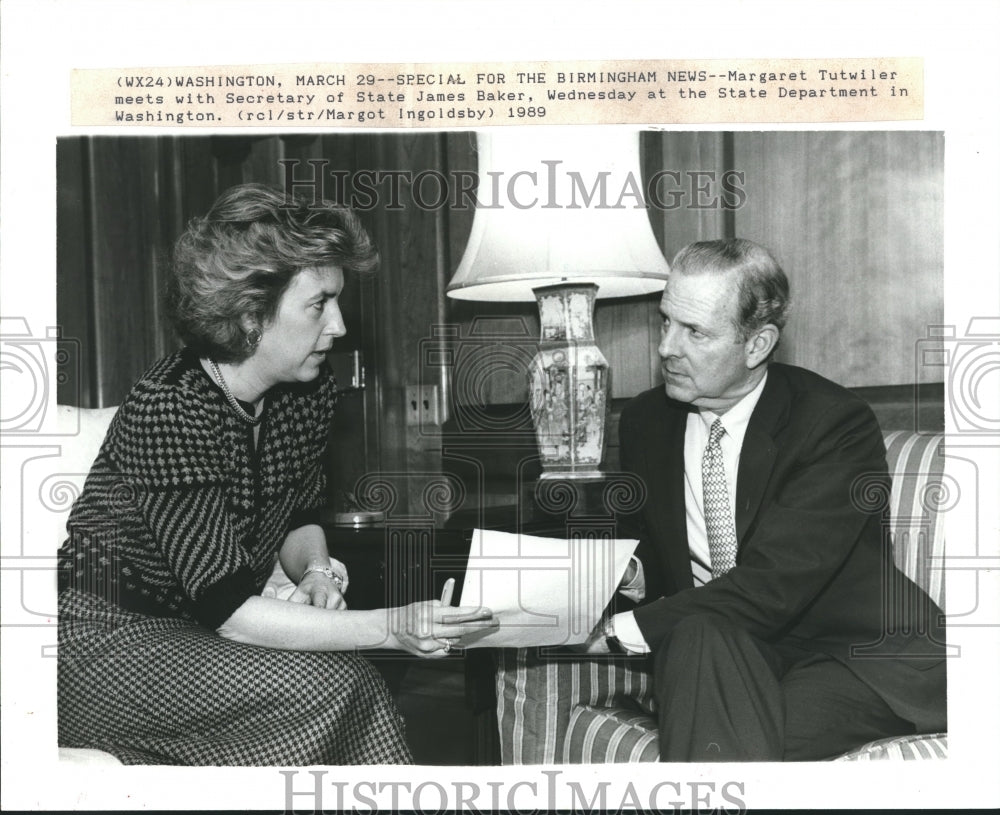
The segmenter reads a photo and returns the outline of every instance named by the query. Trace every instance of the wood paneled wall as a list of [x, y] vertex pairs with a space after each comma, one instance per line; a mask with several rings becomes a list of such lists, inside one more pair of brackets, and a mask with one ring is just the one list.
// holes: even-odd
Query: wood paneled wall
[[734, 166], [745, 174], [747, 204], [734, 212], [736, 234], [772, 248], [790, 278], [793, 306], [778, 358], [810, 368], [849, 387], [940, 381], [941, 371], [917, 364], [916, 343], [931, 326], [943, 323], [943, 134], [927, 132], [850, 132], [740, 132], [734, 140]]

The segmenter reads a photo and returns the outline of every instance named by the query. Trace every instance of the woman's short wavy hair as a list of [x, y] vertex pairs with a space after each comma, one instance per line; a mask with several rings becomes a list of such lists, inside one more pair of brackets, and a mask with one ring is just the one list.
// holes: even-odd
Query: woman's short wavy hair
[[329, 202], [287, 197], [281, 190], [258, 184], [243, 184], [223, 192], [206, 216], [193, 219], [175, 245], [173, 270], [168, 297], [170, 316], [181, 341], [201, 355], [223, 362], [239, 362], [253, 353], [253, 346], [247, 342], [244, 327], [246, 320], [262, 327], [275, 316], [281, 297], [300, 270], [325, 266], [338, 266], [346, 272], [367, 273], [377, 268], [379, 254], [356, 214], [348, 208]]
[[765, 247], [745, 239], [733, 238], [721, 240], [695, 242], [681, 249], [671, 265], [671, 273], [692, 274], [738, 272], [737, 311], [734, 325], [744, 341], [765, 325], [772, 324], [781, 331], [785, 326], [790, 306], [790, 292], [787, 277], [775, 258]]

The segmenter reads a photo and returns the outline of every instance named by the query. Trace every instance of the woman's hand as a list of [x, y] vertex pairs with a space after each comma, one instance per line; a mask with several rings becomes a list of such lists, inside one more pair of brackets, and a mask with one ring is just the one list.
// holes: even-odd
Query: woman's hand
[[390, 609], [390, 633], [395, 638], [398, 648], [422, 657], [437, 658], [446, 656], [454, 646], [462, 647], [461, 638], [499, 628], [499, 620], [494, 618], [491, 610], [467, 606], [445, 606], [438, 600], [412, 603], [407, 606]]
[[344, 596], [348, 586], [348, 575], [346, 567], [341, 561], [329, 557], [329, 565], [333, 573], [333, 578], [328, 577], [321, 571], [309, 571], [303, 576], [295, 590], [289, 598], [290, 601], [327, 609], [344, 610], [348, 608]]

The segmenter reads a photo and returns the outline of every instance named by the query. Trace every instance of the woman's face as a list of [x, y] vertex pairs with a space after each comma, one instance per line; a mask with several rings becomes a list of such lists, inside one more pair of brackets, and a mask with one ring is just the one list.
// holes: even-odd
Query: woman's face
[[315, 379], [334, 339], [345, 334], [346, 330], [337, 299], [344, 287], [344, 276], [341, 268], [333, 266], [303, 269], [294, 277], [281, 298], [273, 320], [263, 326], [261, 340], [256, 351], [247, 361], [253, 367], [256, 374], [267, 386], [281, 382], [305, 382]]

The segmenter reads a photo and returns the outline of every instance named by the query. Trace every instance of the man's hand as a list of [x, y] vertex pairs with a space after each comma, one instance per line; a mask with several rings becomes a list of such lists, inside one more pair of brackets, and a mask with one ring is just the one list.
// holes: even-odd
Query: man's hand
[[645, 577], [640, 561], [633, 555], [629, 560], [622, 578], [618, 586], [618, 591], [622, 596], [635, 603], [641, 602], [645, 597], [646, 590], [645, 583]]
[[606, 621], [603, 616], [595, 626], [584, 643], [567, 646], [567, 649], [574, 652], [584, 654], [607, 654], [612, 653], [605, 631], [605, 625]]
[[629, 559], [628, 564], [619, 585], [625, 587], [629, 586], [634, 580], [638, 572], [637, 561], [634, 557]]

